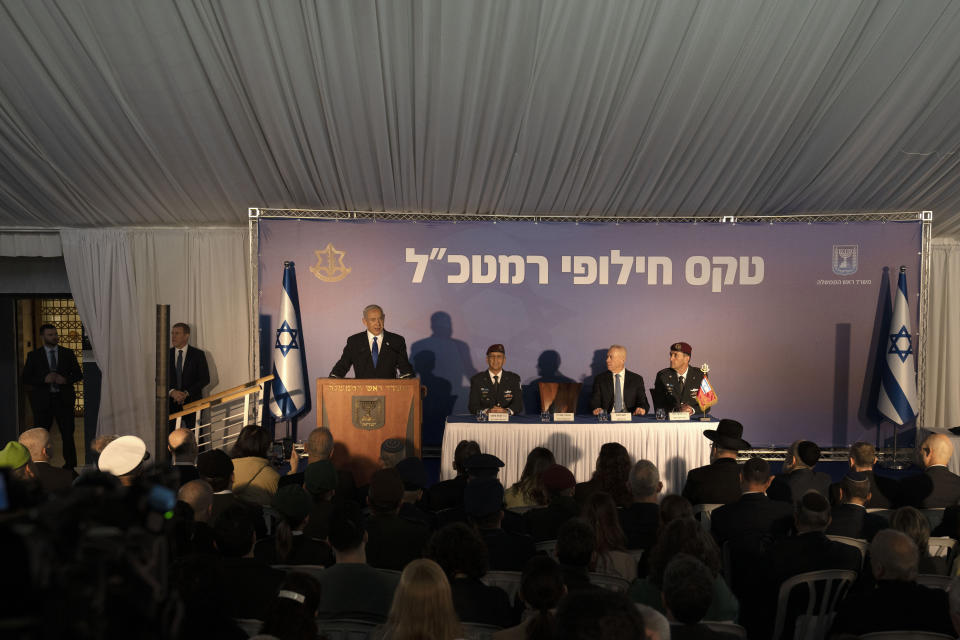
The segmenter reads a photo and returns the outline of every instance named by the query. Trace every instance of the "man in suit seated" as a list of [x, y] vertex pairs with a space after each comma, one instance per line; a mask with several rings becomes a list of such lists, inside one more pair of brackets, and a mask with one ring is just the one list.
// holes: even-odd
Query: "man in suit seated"
[[656, 543], [660, 517], [659, 510], [658, 497], [663, 487], [657, 467], [649, 460], [639, 460], [632, 468], [629, 479], [633, 502], [630, 506], [618, 510], [619, 520], [627, 539], [627, 549], [649, 549]]
[[710, 464], [689, 471], [682, 493], [683, 497], [687, 498], [692, 505], [703, 504], [727, 504], [738, 500], [741, 494], [740, 477], [740, 468], [736, 460], [738, 450], [750, 449], [750, 444], [742, 439], [743, 426], [735, 420], [721, 419], [716, 430], [704, 430], [704, 435], [712, 441], [710, 452]]
[[626, 348], [620, 345], [612, 345], [608, 350], [606, 359], [607, 371], [600, 373], [595, 377], [592, 390], [591, 405], [594, 415], [604, 412], [630, 412], [636, 415], [645, 415], [649, 408], [642, 376], [625, 369], [627, 353]]
[[502, 369], [505, 362], [505, 350], [503, 344], [494, 344], [489, 347], [486, 354], [488, 370], [478, 373], [471, 377], [468, 407], [471, 414], [475, 414], [479, 412], [488, 413], [507, 413], [511, 415], [523, 413], [523, 406], [521, 380], [518, 374]]
[[461, 507], [463, 503], [463, 493], [469, 477], [466, 461], [481, 452], [479, 445], [475, 440], [463, 440], [458, 443], [454, 451], [453, 466], [456, 476], [452, 479], [439, 482], [432, 486], [425, 501], [434, 512], [452, 508]]
[[49, 462], [53, 454], [50, 433], [46, 428], [36, 427], [23, 432], [19, 437], [18, 441], [28, 450], [33, 464], [32, 468], [41, 487], [47, 494], [64, 492], [70, 489], [76, 474], [70, 469], [53, 467]]
[[671, 345], [669, 355], [670, 367], [661, 370], [657, 373], [653, 395], [656, 408], [662, 408], [669, 412], [682, 411], [693, 414], [697, 405], [696, 395], [702, 383], [703, 373], [700, 369], [689, 366], [692, 353], [692, 346], [685, 342], [678, 342]]
[[366, 331], [352, 335], [348, 338], [341, 357], [333, 367], [329, 376], [335, 378], [343, 378], [352, 366], [356, 379], [384, 378], [405, 378], [414, 376], [413, 368], [408, 359], [405, 342], [402, 336], [384, 330], [385, 313], [379, 305], [369, 305], [363, 309], [362, 323], [366, 326]]
[[941, 508], [955, 506], [960, 500], [960, 476], [949, 471], [947, 466], [953, 453], [953, 447], [946, 434], [930, 434], [924, 441], [920, 449], [920, 457], [924, 470], [923, 474], [906, 478], [900, 482], [900, 506], [913, 506], [920, 509]]
[[[874, 445], [864, 442], [857, 442], [850, 446], [848, 461], [851, 471], [862, 473], [866, 476], [869, 482], [869, 492], [871, 497], [865, 505], [868, 508], [889, 508], [895, 503], [899, 489], [899, 483], [894, 479], [874, 474], [874, 466], [878, 460]], [[833, 483], [830, 489], [830, 498], [832, 503], [839, 504], [840, 500], [840, 483]]]
[[904, 533], [891, 529], [886, 529], [877, 533], [870, 547], [871, 565], [877, 588], [865, 593], [850, 594], [839, 605], [829, 637], [851, 637], [878, 631], [926, 631], [944, 634], [953, 637], [954, 631], [949, 613], [947, 593], [940, 589], [927, 588], [916, 583], [919, 555], [915, 543]]
[[813, 441], [799, 440], [792, 443], [787, 451], [782, 475], [776, 477], [770, 487], [768, 495], [773, 499], [789, 502], [796, 502], [810, 490], [815, 490], [826, 498], [829, 496], [830, 478], [826, 473], [814, 471], [814, 467], [819, 460], [821, 452], [819, 447]]
[[831, 509], [831, 523], [825, 532], [829, 535], [835, 535], [872, 540], [874, 536], [879, 530], [887, 528], [888, 522], [881, 516], [867, 512], [865, 505], [869, 502], [871, 495], [869, 477], [864, 472], [850, 471], [839, 484], [840, 503]]

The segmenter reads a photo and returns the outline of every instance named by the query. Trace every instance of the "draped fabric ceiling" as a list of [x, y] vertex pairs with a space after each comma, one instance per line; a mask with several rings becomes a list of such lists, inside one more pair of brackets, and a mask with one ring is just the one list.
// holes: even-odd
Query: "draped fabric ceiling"
[[641, 1], [529, 0], [417, 1], [205, 0], [150, 2], [111, 0], [0, 0], [0, 227], [73, 227], [244, 224], [248, 206], [446, 213], [705, 216], [933, 209], [934, 235], [960, 237], [960, 3], [948, 0]]

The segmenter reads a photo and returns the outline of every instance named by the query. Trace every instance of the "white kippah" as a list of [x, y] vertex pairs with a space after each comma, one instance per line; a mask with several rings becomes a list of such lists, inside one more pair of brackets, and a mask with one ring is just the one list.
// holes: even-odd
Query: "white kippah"
[[296, 592], [288, 590], [280, 590], [277, 595], [280, 598], [285, 598], [290, 599], [302, 604], [305, 600], [305, 596]]

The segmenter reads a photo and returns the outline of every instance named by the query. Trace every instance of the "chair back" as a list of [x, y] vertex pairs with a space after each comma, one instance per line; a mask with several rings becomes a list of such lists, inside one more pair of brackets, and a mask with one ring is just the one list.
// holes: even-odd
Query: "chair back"
[[934, 632], [906, 630], [900, 631], [887, 631], [866, 633], [858, 636], [858, 640], [945, 640], [949, 639], [953, 640], [953, 636]]
[[258, 635], [263, 624], [263, 620], [255, 619], [234, 618], [234, 622], [248, 637], [252, 637]]
[[511, 603], [515, 602], [515, 598], [519, 592], [521, 583], [522, 572], [516, 571], [489, 571], [480, 579], [484, 584], [501, 588], [508, 596]]
[[838, 542], [857, 548], [860, 553], [860, 566], [862, 571], [864, 565], [867, 552], [869, 548], [869, 543], [867, 540], [863, 539], [837, 535], [827, 535], [826, 537], [833, 541]]
[[318, 636], [324, 637], [328, 640], [367, 640], [374, 637], [374, 632], [381, 623], [364, 620], [354, 619], [316, 619]]
[[928, 539], [928, 552], [931, 557], [947, 557], [956, 548], [957, 540], [949, 537], [932, 537]]
[[698, 504], [693, 506], [693, 516], [702, 526], [705, 531], [709, 532], [711, 528], [711, 519], [712, 511], [721, 506], [723, 504], [705, 503], [703, 504]]
[[539, 387], [541, 406], [541, 411], [562, 412], [576, 412], [582, 384], [574, 382], [540, 382]]
[[953, 578], [952, 576], [933, 574], [919, 574], [916, 578], [916, 582], [921, 585], [930, 588], [939, 589], [947, 591]]
[[594, 572], [589, 572], [590, 583], [608, 590], [614, 591], [620, 593], [625, 593], [630, 586], [630, 582], [624, 578], [617, 576]]
[[843, 598], [857, 577], [857, 572], [848, 570], [823, 570], [799, 574], [788, 579], [780, 587], [773, 638], [781, 638], [788, 625], [788, 604], [792, 591], [806, 592], [806, 608], [798, 613], [794, 621], [794, 633], [790, 636], [795, 640], [818, 640], [825, 637], [833, 621], [837, 605]]
[[747, 634], [746, 629], [742, 626], [732, 622], [710, 621], [701, 621], [701, 625], [705, 626], [716, 632], [728, 634], [740, 638], [747, 639]]
[[945, 512], [945, 508], [927, 508], [925, 509], [920, 509], [921, 513], [926, 517], [930, 526], [930, 530], [932, 531], [940, 525], [944, 517]]

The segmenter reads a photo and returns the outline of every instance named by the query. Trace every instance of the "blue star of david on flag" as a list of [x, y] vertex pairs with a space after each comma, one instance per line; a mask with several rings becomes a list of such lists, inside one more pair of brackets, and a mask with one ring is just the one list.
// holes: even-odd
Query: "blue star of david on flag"
[[[894, 334], [890, 334], [891, 346], [888, 352], [890, 354], [895, 354], [900, 358], [901, 362], [906, 362], [907, 358], [913, 353], [912, 348], [912, 338], [909, 332], [905, 326], [901, 326], [900, 330]], [[902, 349], [898, 346], [901, 339], [906, 340], [906, 348]]]
[[[282, 355], [286, 357], [289, 351], [293, 349], [300, 349], [297, 340], [299, 330], [291, 327], [285, 319], [277, 332], [277, 338], [275, 348], [281, 351]], [[289, 341], [285, 345], [281, 340], [284, 334], [288, 334]]]

